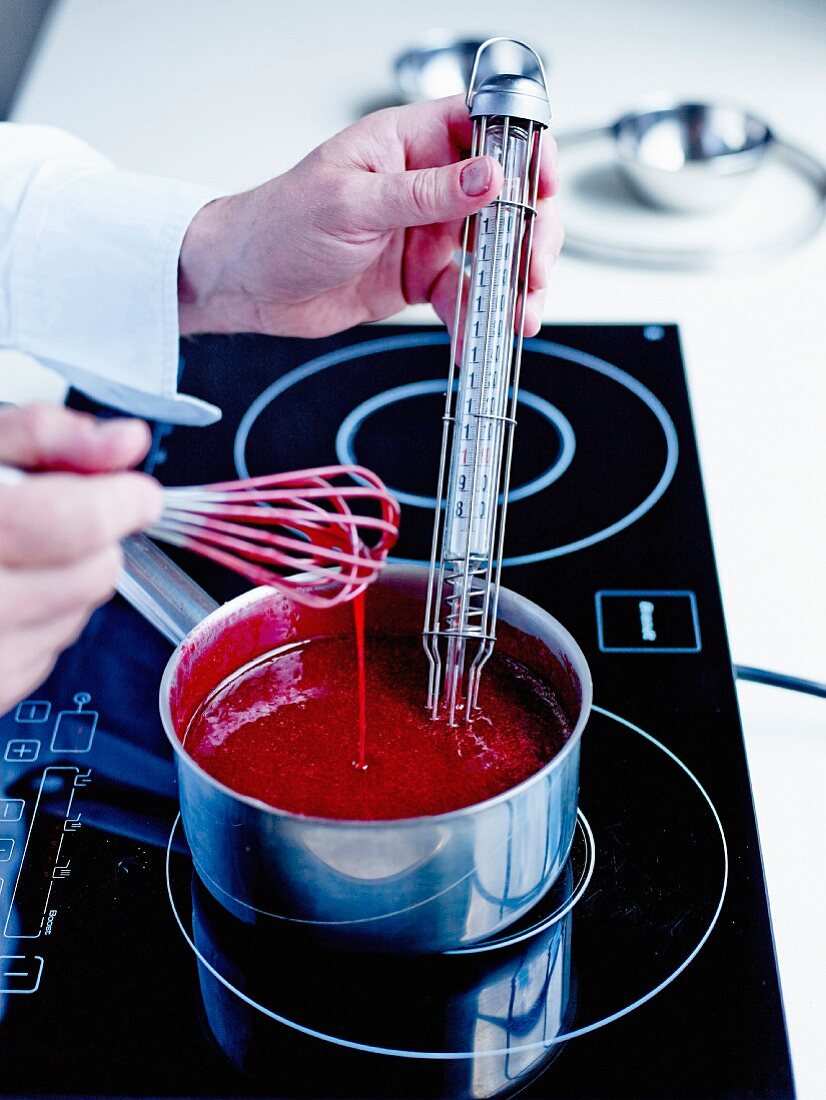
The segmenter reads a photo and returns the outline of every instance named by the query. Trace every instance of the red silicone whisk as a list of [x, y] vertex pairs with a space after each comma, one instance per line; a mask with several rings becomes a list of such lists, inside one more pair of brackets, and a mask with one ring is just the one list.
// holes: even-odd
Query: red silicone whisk
[[399, 506], [377, 475], [360, 466], [330, 466], [201, 486], [164, 488], [164, 513], [147, 532], [155, 540], [182, 547], [231, 569], [255, 584], [266, 584], [281, 590], [300, 603], [312, 607], [331, 607], [351, 599], [365, 589], [381, 570], [398, 536]]

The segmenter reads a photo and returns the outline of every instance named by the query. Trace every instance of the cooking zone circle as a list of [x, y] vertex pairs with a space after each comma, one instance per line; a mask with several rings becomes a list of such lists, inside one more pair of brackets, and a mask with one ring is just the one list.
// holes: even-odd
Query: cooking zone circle
[[[549, 466], [538, 476], [519, 486], [511, 488], [507, 498], [511, 504], [537, 493], [548, 487], [564, 473], [573, 458], [575, 449], [575, 436], [569, 421], [550, 403], [523, 389], [518, 395], [518, 408], [528, 407], [538, 412], [557, 432], [560, 445], [559, 451]], [[342, 464], [359, 464], [355, 448], [356, 435], [366, 419], [376, 411], [403, 400], [425, 394], [437, 394], [443, 397], [445, 392], [444, 380], [434, 379], [406, 384], [383, 392], [357, 406], [343, 421], [336, 436], [336, 452]], [[436, 497], [410, 493], [389, 484], [387, 487], [402, 505], [407, 504], [433, 511], [437, 506]]]
[[[297, 1032], [349, 1050], [421, 1060], [462, 1060], [513, 1055], [515, 1051], [540, 1051], [595, 1030], [633, 1012], [671, 984], [699, 954], [715, 926], [723, 906], [728, 878], [728, 853], [722, 822], [707, 792], [690, 768], [660, 741], [629, 720], [596, 705], [583, 745], [582, 802], [589, 820], [580, 817], [576, 843], [581, 849], [592, 826], [596, 861], [584, 892], [573, 884], [583, 881], [582, 852], [578, 855], [579, 869], [569, 865], [566, 891], [576, 905], [554, 904], [559, 911], [550, 922], [540, 920], [525, 939], [512, 929], [498, 949], [464, 958], [450, 955], [412, 957], [414, 961], [373, 955], [370, 984], [363, 981], [364, 958], [341, 952], [319, 951], [306, 936], [299, 951], [288, 935], [278, 949], [284, 921], [250, 925], [228, 914], [193, 878], [191, 862], [174, 855], [177, 819], [167, 847], [166, 884], [175, 920], [200, 965], [203, 995], [206, 981], [219, 983], [221, 995]], [[403, 1014], [423, 989], [400, 982], [399, 973], [421, 965], [433, 969], [436, 977], [473, 962], [491, 968], [475, 975], [486, 1005], [499, 989], [503, 966], [515, 966], [521, 976], [542, 974], [543, 1032], [508, 1030], [499, 1046], [475, 1048], [450, 1027], [429, 1048], [404, 1045], [413, 1033], [399, 1021]], [[363, 1011], [354, 1011], [346, 990], [358, 990]], [[425, 995], [438, 1003], [439, 989], [429, 984]], [[370, 998], [393, 996], [393, 1003], [370, 1004]], [[574, 974], [577, 994], [568, 1004]]]
[[[550, 340], [526, 339], [518, 419], [533, 418], [530, 447], [520, 447], [517, 427], [512, 494], [509, 499], [507, 566], [524, 565], [559, 557], [590, 547], [622, 531], [648, 512], [664, 494], [675, 473], [679, 453], [676, 428], [661, 401], [634, 377], [603, 359]], [[433, 501], [444, 392], [443, 379], [422, 379], [419, 349], [444, 346], [446, 374], [449, 339], [447, 332], [426, 330], [370, 340], [334, 350], [294, 368], [272, 383], [252, 402], [239, 423], [234, 442], [234, 463], [240, 477], [255, 476], [265, 467], [291, 468], [301, 462], [311, 433], [315, 462], [326, 446], [330, 462], [343, 455], [355, 456], [395, 489], [403, 506], [400, 553], [389, 560], [416, 564], [429, 560]], [[376, 373], [384, 371], [397, 384], [375, 395]], [[572, 520], [581, 527], [571, 533]], [[314, 433], [306, 432], [311, 419]]]

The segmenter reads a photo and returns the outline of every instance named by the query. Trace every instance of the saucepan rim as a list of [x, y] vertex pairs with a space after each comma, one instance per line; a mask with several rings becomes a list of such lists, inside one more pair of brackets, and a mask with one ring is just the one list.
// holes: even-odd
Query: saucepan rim
[[[518, 784], [484, 801], [434, 815], [370, 820], [326, 817], [300, 814], [272, 806], [254, 797], [235, 791], [210, 775], [187, 753], [175, 730], [170, 704], [170, 687], [185, 646], [203, 630], [214, 626], [250, 604], [272, 597], [274, 590], [263, 586], [251, 590], [220, 606], [197, 625], [173, 651], [164, 669], [159, 688], [159, 709], [165, 733], [181, 765], [188, 768], [203, 782], [233, 800], [272, 817], [323, 828], [377, 830], [422, 828], [454, 821], [459, 817], [479, 814], [512, 799], [562, 766], [579, 743], [591, 713], [593, 697], [593, 686], [589, 665], [579, 645], [569, 631], [551, 614], [534, 602], [508, 588], [500, 588], [500, 615], [509, 608], [515, 606], [544, 621], [557, 641], [561, 643], [579, 678], [581, 693], [580, 712], [573, 730], [562, 749], [540, 769]], [[427, 567], [411, 565], [389, 565], [381, 578], [425, 578]]]

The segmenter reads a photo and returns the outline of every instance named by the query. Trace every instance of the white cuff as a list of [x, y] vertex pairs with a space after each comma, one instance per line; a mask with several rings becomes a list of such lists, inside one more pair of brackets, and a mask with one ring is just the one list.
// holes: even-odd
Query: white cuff
[[15, 220], [9, 288], [10, 342], [60, 371], [72, 384], [94, 398], [142, 416], [195, 425], [209, 424], [220, 417], [220, 409], [194, 398], [178, 394], [179, 337], [177, 303], [178, 260], [185, 231], [197, 211], [217, 194], [172, 180], [137, 175], [109, 168], [47, 162], [40, 168]]

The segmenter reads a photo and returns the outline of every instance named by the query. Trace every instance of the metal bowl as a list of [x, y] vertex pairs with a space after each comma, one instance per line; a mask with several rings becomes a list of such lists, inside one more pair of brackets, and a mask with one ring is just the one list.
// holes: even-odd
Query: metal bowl
[[[393, 68], [399, 93], [406, 102], [418, 102], [466, 92], [477, 51], [485, 39], [459, 38], [440, 32], [435, 32], [420, 44], [404, 51], [394, 59]], [[479, 75], [480, 82], [493, 73], [505, 73], [530, 77], [536, 80], [540, 75], [539, 67], [524, 48], [511, 41], [496, 41], [486, 50], [481, 63]]]
[[677, 103], [629, 113], [618, 119], [611, 128], [620, 164], [631, 185], [644, 200], [662, 208], [683, 212], [698, 212], [716, 209], [735, 199], [762, 163], [774, 139], [771, 130], [763, 120], [736, 106], [710, 103]]

